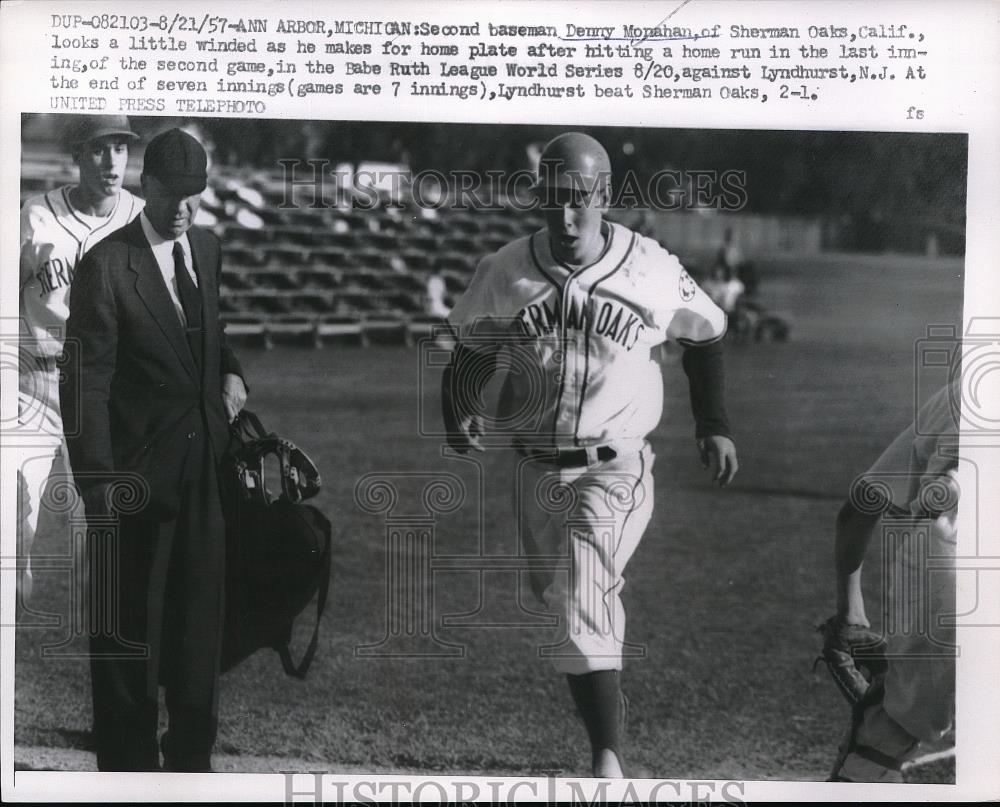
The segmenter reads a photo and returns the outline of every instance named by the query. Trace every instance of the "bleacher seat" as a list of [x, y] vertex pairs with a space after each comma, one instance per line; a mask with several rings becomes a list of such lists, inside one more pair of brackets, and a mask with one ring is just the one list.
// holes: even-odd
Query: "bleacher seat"
[[[203, 198], [202, 212], [213, 216], [212, 227], [222, 240], [224, 253], [220, 310], [234, 336], [260, 337], [271, 342], [282, 336], [313, 334], [314, 341], [348, 335], [364, 340], [396, 333], [409, 340], [441, 321], [423, 314], [429, 276], [441, 275], [449, 298], [464, 291], [479, 260], [518, 236], [537, 230], [544, 222], [539, 212], [504, 208], [480, 210], [452, 208], [448, 203], [435, 208], [417, 206], [404, 190], [396, 200], [381, 190], [377, 205], [347, 192], [324, 200], [325, 207], [312, 207], [313, 187], [288, 187], [283, 171], [233, 168], [219, 165]], [[76, 180], [76, 168], [66, 158], [22, 169], [21, 198]], [[137, 184], [138, 167], [132, 167], [130, 189]]]
[[241, 243], [224, 241], [223, 245], [224, 265], [253, 266], [263, 266], [267, 261], [266, 252], [262, 249], [245, 245]]
[[353, 252], [336, 246], [324, 246], [311, 249], [310, 254], [311, 263], [315, 266], [320, 267], [346, 267], [356, 265], [356, 260], [354, 259]]
[[310, 226], [302, 226], [282, 225], [272, 227], [272, 241], [281, 244], [291, 244], [310, 247], [323, 245], [323, 231]]
[[251, 315], [222, 313], [220, 317], [224, 325], [227, 338], [235, 338], [256, 337], [262, 341], [263, 346], [267, 347], [264, 317]]
[[443, 273], [446, 271], [454, 271], [471, 276], [479, 259], [479, 252], [468, 253], [462, 252], [448, 252], [438, 256], [436, 263], [438, 270]]
[[296, 313], [287, 313], [269, 317], [265, 323], [264, 330], [265, 348], [273, 347], [275, 337], [287, 337], [296, 338], [311, 337], [314, 347], [317, 343], [318, 338], [317, 331], [317, 317]]
[[333, 290], [343, 285], [343, 272], [339, 270], [330, 268], [323, 269], [317, 268], [300, 270], [298, 276], [301, 288], [305, 290]]
[[286, 267], [299, 267], [310, 263], [310, 250], [296, 245], [288, 244], [270, 244], [264, 249], [269, 265], [279, 269]]
[[328, 291], [321, 292], [317, 291], [308, 292], [304, 291], [300, 291], [288, 296], [289, 307], [296, 312], [316, 314], [320, 314], [330, 310], [332, 293]]
[[474, 237], [462, 234], [452, 234], [441, 239], [441, 248], [450, 251], [467, 255], [481, 254], [482, 249], [481, 243], [478, 237]]
[[316, 332], [317, 346], [321, 346], [322, 340], [326, 338], [347, 336], [358, 337], [364, 342], [364, 337], [360, 317], [331, 314], [325, 314], [316, 319]]
[[223, 241], [235, 244], [257, 245], [271, 242], [273, 234], [272, 227], [265, 227], [258, 229], [246, 228], [234, 223], [226, 223], [223, 232]]

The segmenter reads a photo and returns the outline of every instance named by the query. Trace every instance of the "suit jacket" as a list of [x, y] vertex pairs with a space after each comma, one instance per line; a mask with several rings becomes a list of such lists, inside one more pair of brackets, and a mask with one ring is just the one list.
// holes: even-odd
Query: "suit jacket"
[[200, 374], [192, 355], [182, 325], [138, 218], [105, 238], [84, 256], [75, 274], [68, 323], [66, 381], [61, 387], [61, 407], [70, 432], [65, 436], [77, 484], [84, 495], [122, 472], [140, 473], [148, 483], [151, 511], [168, 518], [177, 513], [188, 440], [207, 438], [217, 461], [227, 446], [229, 433], [221, 396], [222, 374], [243, 372], [227, 343], [218, 315], [218, 293], [221, 270], [221, 249], [217, 237], [195, 226], [187, 231], [201, 292], [204, 349]]

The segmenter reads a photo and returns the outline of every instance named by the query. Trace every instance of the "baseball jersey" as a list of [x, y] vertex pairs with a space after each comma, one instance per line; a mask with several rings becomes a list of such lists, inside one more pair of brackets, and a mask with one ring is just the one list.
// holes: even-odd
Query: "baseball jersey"
[[61, 352], [69, 309], [69, 293], [76, 267], [84, 253], [106, 236], [131, 221], [144, 206], [144, 201], [124, 189], [120, 191], [114, 209], [107, 217], [88, 216], [72, 207], [69, 197], [71, 186], [64, 186], [26, 200], [20, 218], [20, 314], [22, 322], [22, 337], [27, 337], [22, 347], [30, 354], [51, 358]]
[[595, 263], [573, 269], [552, 256], [547, 229], [516, 240], [481, 261], [469, 286], [448, 317], [464, 342], [475, 350], [477, 322], [489, 320], [504, 322], [510, 337], [505, 347], [507, 374], [501, 393], [497, 423], [519, 442], [563, 448], [615, 445], [624, 450], [638, 448], [662, 416], [663, 380], [650, 349], [670, 339], [685, 344], [705, 344], [723, 338], [727, 317], [684, 270], [678, 259], [652, 240], [615, 223], [602, 222], [605, 247]]
[[917, 515], [920, 510], [919, 491], [924, 485], [956, 468], [959, 435], [958, 408], [961, 393], [960, 380], [941, 388], [924, 404], [913, 424], [902, 431], [861, 479], [877, 483], [888, 493], [897, 512]]

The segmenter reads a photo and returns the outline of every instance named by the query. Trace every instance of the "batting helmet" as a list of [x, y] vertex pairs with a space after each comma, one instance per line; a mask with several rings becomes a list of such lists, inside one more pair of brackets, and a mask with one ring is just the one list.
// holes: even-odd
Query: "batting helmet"
[[536, 188], [567, 188], [590, 193], [601, 187], [609, 187], [611, 172], [610, 159], [604, 147], [594, 138], [579, 132], [568, 132], [551, 139], [540, 156]]

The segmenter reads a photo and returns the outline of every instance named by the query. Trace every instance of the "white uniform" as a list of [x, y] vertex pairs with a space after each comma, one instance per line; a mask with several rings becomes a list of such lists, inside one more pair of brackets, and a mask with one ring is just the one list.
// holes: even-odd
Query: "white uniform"
[[[20, 218], [20, 328], [19, 421], [22, 446], [19, 473], [21, 556], [27, 559], [42, 508], [41, 499], [47, 480], [56, 472], [69, 479], [62, 447], [63, 427], [59, 406], [59, 374], [57, 359], [63, 347], [70, 292], [76, 266], [85, 252], [107, 235], [132, 221], [145, 203], [126, 190], [121, 190], [112, 213], [105, 217], [88, 216], [73, 208], [68, 195], [72, 186], [64, 186], [26, 200]], [[30, 588], [30, 569], [25, 572], [25, 586]]]
[[[620, 598], [624, 570], [650, 518], [653, 506], [652, 453], [645, 439], [662, 415], [663, 385], [660, 367], [651, 355], [652, 348], [672, 339], [685, 344], [708, 343], [723, 338], [726, 316], [693, 281], [676, 258], [653, 241], [615, 223], [602, 224], [605, 247], [598, 260], [574, 270], [553, 258], [546, 229], [515, 241], [482, 260], [471, 283], [448, 317], [465, 345], [474, 349], [482, 320], [506, 323], [506, 344], [499, 361], [508, 369], [500, 396], [499, 411], [491, 431], [509, 436], [517, 452], [515, 506], [525, 553], [542, 558], [532, 572], [532, 586], [549, 611], [564, 617], [567, 637], [544, 651], [561, 671], [573, 674], [621, 668], [625, 616]], [[551, 463], [556, 454], [583, 459], [562, 466]]]
[[[890, 584], [886, 600], [889, 610], [882, 618], [887, 629], [890, 660], [881, 703], [868, 709], [858, 730], [857, 741], [900, 761], [916, 753], [915, 742], [936, 742], [953, 727], [955, 705], [954, 626], [949, 618], [955, 612], [956, 594], [954, 561], [957, 543], [955, 524], [958, 504], [957, 471], [958, 426], [957, 401], [958, 387], [946, 386], [930, 398], [919, 413], [920, 433], [912, 423], [892, 443], [860, 480], [876, 487], [891, 500], [892, 509], [882, 528], [892, 531], [892, 518], [921, 519], [925, 529], [908, 526], [898, 530], [890, 561]], [[894, 773], [870, 761], [853, 755], [846, 760], [843, 773], [856, 781], [878, 781]], [[936, 514], [931, 519], [926, 514], [931, 504]], [[867, 500], [862, 491], [854, 495]]]

